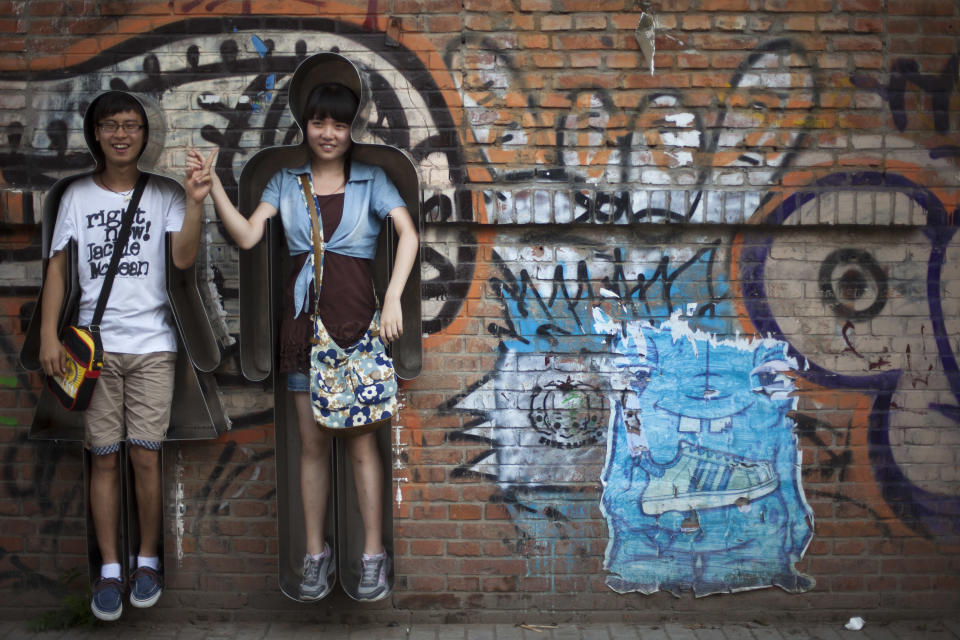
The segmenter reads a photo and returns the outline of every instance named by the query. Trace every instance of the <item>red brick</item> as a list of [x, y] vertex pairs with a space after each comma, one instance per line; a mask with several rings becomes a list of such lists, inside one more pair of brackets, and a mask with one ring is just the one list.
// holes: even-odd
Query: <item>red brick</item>
[[844, 12], [880, 13], [883, 9], [883, 0], [837, 0], [837, 11]]
[[603, 57], [600, 52], [571, 52], [569, 55], [569, 67], [574, 68], [583, 68], [587, 67], [592, 68], [599, 68]]
[[837, 15], [828, 15], [826, 16], [818, 16], [816, 19], [816, 26], [820, 31], [829, 32], [841, 32], [849, 30], [851, 22], [849, 16]]
[[956, 18], [950, 19], [943, 18], [935, 20], [922, 22], [922, 33], [939, 34], [956, 34], [960, 33], [960, 18]]
[[544, 31], [556, 31], [561, 30], [563, 31], [571, 29], [573, 25], [573, 21], [572, 16], [563, 14], [549, 14], [540, 18], [540, 28]]
[[799, 3], [792, 0], [764, 0], [763, 10], [774, 12], [807, 12], [828, 13], [833, 9], [832, 4], [833, 0], [809, 0], [806, 2]]
[[883, 21], [878, 18], [863, 18], [859, 17], [854, 20], [854, 31], [858, 33], [881, 33], [883, 29]]
[[562, 35], [558, 34], [553, 36], [552, 43], [559, 50], [568, 51], [580, 49], [609, 49], [611, 45], [606, 40], [606, 36], [594, 34], [574, 34]]
[[920, 25], [919, 21], [912, 19], [887, 19], [886, 24], [887, 32], [891, 34], [901, 34], [918, 33]]
[[693, 15], [683, 15], [681, 21], [681, 28], [686, 31], [702, 31], [709, 30], [712, 25], [711, 17], [709, 15], [699, 14], [695, 14]]
[[759, 0], [701, 0], [700, 5], [701, 10], [709, 12], [718, 11], [730, 11], [741, 12], [754, 11], [758, 10]]
[[[682, 69], [704, 69], [710, 66], [710, 59], [705, 55], [694, 53], [685, 53], [677, 56], [677, 65]], [[714, 56], [713, 60], [716, 62], [718, 56]]]
[[759, 43], [755, 37], [749, 36], [737, 36], [702, 34], [693, 34], [695, 46], [700, 49], [713, 50], [734, 50], [749, 51], [755, 49]]
[[792, 16], [787, 18], [784, 22], [784, 28], [788, 31], [814, 31], [817, 26], [817, 21], [815, 16]]
[[834, 592], [858, 592], [864, 590], [865, 576], [832, 576], [829, 580], [829, 589]]
[[479, 520], [482, 516], [482, 508], [478, 505], [455, 504], [448, 507], [450, 520]]
[[951, 2], [945, 2], [942, 0], [887, 0], [887, 12], [891, 15], [907, 15], [930, 16], [936, 15], [945, 16], [949, 16], [954, 14], [955, 8]]

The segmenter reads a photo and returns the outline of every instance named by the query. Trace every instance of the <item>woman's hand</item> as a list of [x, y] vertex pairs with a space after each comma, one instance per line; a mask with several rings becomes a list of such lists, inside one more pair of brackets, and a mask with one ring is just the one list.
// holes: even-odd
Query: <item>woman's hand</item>
[[387, 342], [394, 340], [403, 334], [403, 320], [400, 299], [408, 277], [416, 259], [419, 247], [416, 229], [409, 213], [405, 207], [395, 207], [390, 212], [398, 237], [398, 241], [393, 272], [384, 295], [383, 307], [381, 313], [381, 334]]
[[215, 180], [219, 183], [219, 178], [213, 170], [213, 163], [218, 151], [214, 149], [206, 159], [195, 149], [190, 149], [187, 154], [186, 161], [186, 171], [184, 186], [187, 196], [197, 202], [202, 202], [210, 192]]
[[403, 321], [401, 305], [399, 298], [385, 297], [380, 317], [380, 336], [388, 343], [400, 337], [403, 332]]

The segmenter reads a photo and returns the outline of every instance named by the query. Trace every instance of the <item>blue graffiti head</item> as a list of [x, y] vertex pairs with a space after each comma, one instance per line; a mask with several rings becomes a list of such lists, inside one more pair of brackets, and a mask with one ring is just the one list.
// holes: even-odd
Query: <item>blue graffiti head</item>
[[612, 533], [605, 564], [614, 574], [607, 582], [617, 590], [651, 593], [662, 588], [676, 593], [689, 588], [700, 594], [776, 585], [792, 591], [809, 589], [813, 582], [793, 568], [812, 537], [812, 516], [799, 484], [799, 451], [788, 412], [796, 406], [790, 370], [796, 365], [786, 354], [786, 343], [773, 340], [720, 339], [690, 327], [678, 314], [656, 328], [650, 323], [614, 321], [598, 307], [594, 311], [594, 329], [610, 336], [614, 407], [608, 427], [608, 451], [603, 476], [604, 490], [601, 506]]

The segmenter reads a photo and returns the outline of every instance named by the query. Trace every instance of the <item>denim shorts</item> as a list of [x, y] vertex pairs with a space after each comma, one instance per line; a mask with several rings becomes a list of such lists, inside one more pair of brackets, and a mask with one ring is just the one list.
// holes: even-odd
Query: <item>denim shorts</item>
[[310, 379], [307, 374], [299, 373], [290, 373], [287, 378], [287, 390], [291, 392], [310, 392]]

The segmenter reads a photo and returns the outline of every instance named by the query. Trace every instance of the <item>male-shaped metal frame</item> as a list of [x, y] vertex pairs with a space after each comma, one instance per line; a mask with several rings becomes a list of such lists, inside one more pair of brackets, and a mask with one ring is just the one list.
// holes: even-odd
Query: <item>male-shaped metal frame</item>
[[[165, 441], [207, 440], [216, 438], [228, 429], [228, 422], [218, 394], [213, 372], [221, 362], [220, 348], [198, 284], [196, 265], [180, 270], [172, 262], [169, 236], [166, 241], [166, 290], [178, 335], [178, 352], [171, 417]], [[54, 228], [63, 194], [70, 184], [101, 169], [105, 160], [95, 135], [96, 123], [93, 116], [97, 102], [113, 92], [105, 92], [95, 97], [84, 112], [83, 127], [85, 141], [95, 161], [93, 170], [65, 177], [54, 184], [45, 195], [42, 213], [42, 238], [43, 272], [45, 277]], [[64, 410], [44, 385], [36, 406], [30, 430], [30, 439], [82, 443], [84, 439], [83, 413]], [[129, 575], [129, 559], [136, 557], [139, 541], [136, 495], [126, 447], [121, 446], [121, 510], [119, 537], [123, 575]], [[139, 171], [150, 174], [150, 179], [175, 183], [177, 189], [181, 189], [179, 181], [157, 172], [155, 167], [164, 148], [167, 127], [160, 106], [144, 96], [129, 94], [140, 103], [147, 117], [147, 143], [137, 163]], [[76, 322], [80, 298], [78, 250], [74, 241], [67, 244], [67, 288], [59, 315], [58, 329]], [[20, 364], [29, 371], [39, 371], [41, 299], [39, 297], [28, 326], [20, 356]], [[89, 568], [91, 577], [99, 575], [101, 560], [89, 507], [90, 452], [83, 449], [86, 526]], [[163, 555], [163, 536], [159, 553]], [[168, 580], [171, 567], [166, 568]]]

